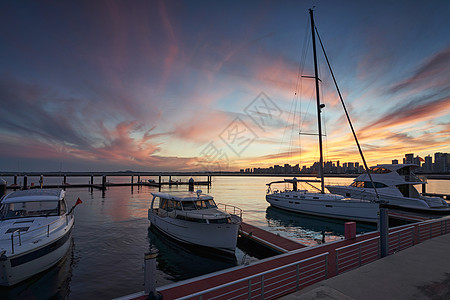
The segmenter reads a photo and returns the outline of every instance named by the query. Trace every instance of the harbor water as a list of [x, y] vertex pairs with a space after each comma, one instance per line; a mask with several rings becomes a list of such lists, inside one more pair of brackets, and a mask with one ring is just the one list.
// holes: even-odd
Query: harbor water
[[[72, 235], [72, 246], [64, 259], [55, 267], [11, 288], [0, 288], [0, 299], [109, 299], [141, 291], [144, 287], [144, 253], [151, 248], [156, 248], [159, 252], [157, 260], [157, 285], [163, 285], [239, 265], [251, 263], [265, 257], [260, 253], [255, 253], [252, 249], [238, 248], [234, 257], [225, 257], [185, 247], [173, 241], [151, 228], [146, 214], [152, 198], [151, 193], [159, 188], [145, 187], [131, 187], [111, 187], [104, 191], [86, 188], [67, 188], [66, 197], [70, 208], [78, 197], [84, 202], [75, 208], [75, 225]], [[266, 183], [280, 178], [258, 177], [233, 177], [213, 177], [211, 186], [195, 186], [214, 197], [216, 202], [234, 205], [244, 210], [243, 218], [245, 222], [310, 246], [343, 238], [345, 222], [291, 213], [271, 208], [265, 200]], [[449, 180], [428, 180], [427, 192], [444, 193], [450, 194]], [[364, 224], [357, 224], [357, 233], [376, 231], [376, 225]], [[162, 191], [187, 191], [186, 185], [163, 186]], [[352, 178], [331, 178], [329, 184], [350, 184]], [[67, 183], [87, 183], [90, 178], [68, 178]], [[111, 182], [130, 182], [130, 177], [108, 177]], [[45, 178], [45, 183], [54, 184], [63, 178]], [[39, 185], [39, 178], [28, 178], [29, 184]], [[8, 184], [12, 183], [12, 178], [3, 178]], [[154, 179], [141, 177], [141, 180]], [[193, 178], [199, 181], [203, 178]]]

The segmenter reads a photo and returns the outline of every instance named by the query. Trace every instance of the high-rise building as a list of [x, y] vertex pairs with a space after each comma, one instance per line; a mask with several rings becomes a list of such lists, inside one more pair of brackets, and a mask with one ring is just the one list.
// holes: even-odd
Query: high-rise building
[[423, 165], [423, 170], [426, 172], [431, 172], [432, 170], [432, 157], [429, 155], [428, 154], [425, 158], [425, 161]]
[[434, 161], [433, 170], [435, 172], [443, 173], [441, 172], [447, 172], [449, 168], [448, 159], [448, 153], [441, 153], [437, 152], [439, 153], [435, 153], [435, 157]]
[[412, 153], [408, 153], [410, 154], [405, 154], [404, 163], [407, 164], [412, 164], [414, 159], [414, 154]]

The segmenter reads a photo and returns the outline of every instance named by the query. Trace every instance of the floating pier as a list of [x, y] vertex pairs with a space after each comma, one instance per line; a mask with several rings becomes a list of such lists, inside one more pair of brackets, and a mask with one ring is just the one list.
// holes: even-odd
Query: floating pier
[[[13, 177], [13, 183], [6, 186], [7, 189], [15, 189], [50, 188], [80, 188], [87, 187], [93, 189], [105, 190], [109, 187], [118, 186], [149, 186], [156, 187], [186, 185], [188, 185], [192, 191], [194, 186], [211, 186], [212, 182], [212, 175], [206, 175], [206, 180], [195, 181], [192, 177], [197, 175], [181, 175], [190, 177], [186, 180], [172, 180], [172, 175], [165, 175], [161, 174], [157, 175], [158, 180], [146, 181], [141, 181], [141, 176], [155, 176], [154, 174], [150, 175], [138, 173], [139, 174], [132, 174], [117, 172], [118, 173], [99, 174], [83, 173], [75, 172], [77, 173], [64, 174], [46, 173], [46, 175], [37, 175], [33, 173], [29, 175], [25, 174], [19, 177], [23, 176], [23, 180], [19, 185], [18, 182], [19, 175], [4, 174], [0, 174], [0, 176], [8, 176]], [[89, 183], [70, 183], [67, 181], [68, 177], [90, 177]], [[62, 184], [48, 184], [44, 182], [44, 177], [58, 177], [62, 178]], [[130, 177], [130, 182], [109, 182], [108, 177], [118, 177]], [[29, 183], [29, 177], [39, 177], [39, 181], [37, 184], [33, 182]], [[101, 177], [101, 183], [94, 183], [95, 178]], [[168, 177], [168, 181], [164, 181], [163, 177]]]
[[[240, 266], [156, 288], [156, 292], [165, 299], [207, 299], [211, 298], [220, 299], [251, 299], [255, 298], [272, 299], [300, 290], [306, 287], [350, 270], [380, 259], [380, 237], [379, 232], [373, 232], [346, 239], [332, 242], [312, 247], [305, 247], [272, 257], [244, 266]], [[408, 248], [427, 240], [450, 233], [450, 217], [446, 217], [397, 227], [389, 229], [388, 238], [389, 251], [390, 255]], [[143, 292], [122, 298], [133, 299], [147, 299], [148, 295]]]
[[259, 228], [255, 226], [242, 222], [239, 232], [241, 236], [246, 238], [261, 245], [270, 249], [280, 254], [299, 249], [307, 247], [306, 246], [292, 240]]

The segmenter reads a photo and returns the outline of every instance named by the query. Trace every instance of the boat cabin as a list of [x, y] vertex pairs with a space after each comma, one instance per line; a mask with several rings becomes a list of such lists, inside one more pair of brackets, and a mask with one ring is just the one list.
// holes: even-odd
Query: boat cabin
[[42, 217], [57, 216], [63, 215], [68, 211], [64, 197], [65, 195], [65, 191], [59, 190], [49, 190], [37, 189], [35, 190], [26, 190], [14, 192], [3, 197], [0, 207], [0, 219], [2, 220], [20, 218]]
[[201, 194], [201, 192], [193, 193], [195, 192], [184, 192], [182, 193], [175, 193], [171, 194], [161, 193], [152, 193], [153, 197], [151, 207], [151, 211], [162, 217], [169, 217], [187, 221], [202, 223], [231, 223], [231, 215], [220, 210], [216, 204], [212, 196]]

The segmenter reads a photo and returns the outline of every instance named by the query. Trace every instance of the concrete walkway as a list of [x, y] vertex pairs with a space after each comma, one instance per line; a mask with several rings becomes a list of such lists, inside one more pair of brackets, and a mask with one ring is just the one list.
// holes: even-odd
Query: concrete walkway
[[450, 233], [446, 235], [434, 238], [384, 258], [321, 282], [294, 293], [281, 298], [282, 300], [329, 299], [356, 299], [373, 300], [403, 299], [407, 300], [416, 299], [450, 299]]

